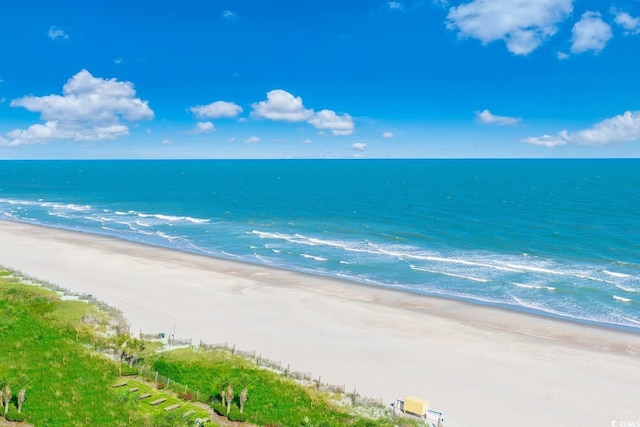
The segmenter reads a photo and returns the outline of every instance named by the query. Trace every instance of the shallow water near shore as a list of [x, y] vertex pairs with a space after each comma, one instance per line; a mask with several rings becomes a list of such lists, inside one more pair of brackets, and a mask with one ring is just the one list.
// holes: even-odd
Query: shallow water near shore
[[449, 297], [591, 323], [640, 330], [640, 160], [220, 160], [155, 161], [0, 161], [0, 218], [110, 236], [197, 253], [433, 295]]

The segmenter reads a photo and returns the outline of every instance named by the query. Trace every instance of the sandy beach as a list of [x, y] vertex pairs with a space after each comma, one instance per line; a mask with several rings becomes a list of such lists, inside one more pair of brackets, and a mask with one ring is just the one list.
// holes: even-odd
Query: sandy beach
[[422, 296], [190, 254], [103, 237], [0, 220], [0, 264], [80, 293], [87, 293], [123, 311], [134, 334], [162, 332], [209, 343], [232, 343], [242, 350], [253, 350], [302, 372], [311, 372], [313, 376], [386, 402], [409, 395], [417, 395], [430, 400], [432, 408], [444, 411], [447, 426], [610, 426], [614, 422], [640, 422], [640, 334], [594, 327], [461, 302]]

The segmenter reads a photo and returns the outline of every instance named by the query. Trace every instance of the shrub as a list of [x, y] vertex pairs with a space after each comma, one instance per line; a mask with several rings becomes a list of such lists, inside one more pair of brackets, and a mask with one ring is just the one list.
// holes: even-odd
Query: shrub
[[193, 393], [189, 392], [183, 392], [179, 394], [179, 397], [184, 400], [191, 401], [195, 400], [194, 399]]
[[220, 416], [227, 417], [229, 421], [236, 422], [246, 422], [250, 416], [244, 413], [240, 413], [238, 407], [232, 406], [230, 411], [227, 416], [227, 407], [223, 405], [219, 402], [214, 402], [211, 406], [214, 412]]
[[236, 422], [246, 422], [248, 418], [248, 415], [244, 413], [240, 413], [238, 409], [233, 408], [230, 412], [227, 417], [229, 421]]
[[222, 416], [226, 416], [226, 406], [222, 405], [222, 403], [216, 402], [211, 405], [215, 413]]
[[19, 413], [13, 409], [8, 411], [5, 417], [7, 421], [19, 422], [23, 422], [26, 418], [24, 414], [23, 413]]

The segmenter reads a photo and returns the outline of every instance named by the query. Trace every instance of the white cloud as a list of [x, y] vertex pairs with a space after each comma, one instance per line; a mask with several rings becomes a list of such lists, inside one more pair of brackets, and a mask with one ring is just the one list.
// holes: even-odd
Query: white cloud
[[367, 144], [359, 142], [360, 143], [355, 143], [351, 145], [351, 149], [355, 151], [365, 151], [366, 149]]
[[338, 115], [335, 111], [326, 109], [316, 112], [314, 110], [305, 108], [301, 97], [297, 97], [286, 91], [280, 89], [276, 89], [267, 93], [267, 100], [256, 103], [252, 105], [253, 109], [252, 116], [258, 118], [265, 118], [271, 120], [277, 121], [300, 122], [305, 121], [320, 130], [331, 130], [334, 135], [349, 135], [353, 133], [354, 125], [352, 117], [348, 114]]
[[224, 10], [222, 13], [223, 18], [230, 20], [237, 19], [238, 15], [234, 12], [230, 10]]
[[64, 30], [57, 28], [55, 25], [49, 28], [48, 35], [52, 40], [56, 40], [57, 38], [61, 38], [68, 39], [69, 37], [65, 32]]
[[12, 138], [11, 145], [36, 144], [58, 139], [71, 139], [77, 141], [109, 140], [128, 134], [128, 127], [122, 124], [121, 120], [134, 121], [152, 119], [154, 115], [147, 102], [135, 97], [136, 93], [132, 83], [109, 79], [96, 78], [85, 69], [70, 78], [63, 87], [63, 95], [31, 96], [15, 99], [9, 104], [13, 107], [22, 107], [30, 111], [40, 113], [40, 117], [46, 124], [34, 124], [26, 129], [16, 129], [6, 134]]
[[394, 135], [393, 133], [389, 131], [384, 131], [382, 135], [383, 138], [387, 138], [390, 139], [394, 137]]
[[4, 145], [15, 146], [26, 144], [36, 144], [45, 143], [50, 140], [60, 138], [73, 138], [73, 133], [62, 129], [58, 129], [58, 124], [54, 121], [48, 121], [43, 125], [39, 124], [35, 124], [26, 129], [16, 129], [7, 133], [11, 140], [4, 140]]
[[580, 21], [575, 24], [572, 30], [572, 44], [571, 49], [572, 53], [582, 53], [590, 50], [597, 53], [604, 49], [607, 43], [612, 37], [611, 27], [602, 20], [600, 13], [588, 11], [582, 14]]
[[558, 52], [557, 54], [557, 58], [560, 60], [565, 60], [569, 58], [570, 56], [570, 55], [564, 52]]
[[308, 138], [305, 139], [301, 141], [304, 144], [312, 144], [312, 140]]
[[620, 143], [640, 141], [640, 111], [628, 111], [624, 113], [597, 123], [590, 128], [572, 133], [564, 130], [555, 135], [545, 135], [538, 137], [532, 137], [524, 139], [523, 142], [551, 147], [569, 144], [573, 144], [591, 146], [600, 146]]
[[75, 135], [75, 139], [79, 141], [111, 140], [121, 136], [129, 135], [129, 130], [127, 126], [120, 124], [112, 124], [114, 125], [100, 126], [90, 129], [85, 129], [80, 131]]
[[165, 145], [169, 145], [172, 144], [172, 141], [168, 139], [165, 139], [161, 141], [161, 144]]
[[612, 8], [611, 11], [615, 16], [615, 23], [621, 26], [626, 30], [625, 35], [634, 34], [640, 33], [640, 18], [632, 17], [629, 13], [625, 12]]
[[354, 129], [354, 123], [352, 117], [348, 114], [339, 115], [331, 110], [324, 109], [314, 114], [307, 122], [315, 127], [315, 128], [323, 130], [331, 130], [334, 135], [349, 135], [353, 133]]
[[122, 64], [123, 60], [123, 59], [119, 57], [114, 59], [114, 63], [118, 65], [121, 64]]
[[198, 122], [193, 129], [190, 130], [186, 133], [193, 134], [199, 134], [211, 132], [216, 130], [214, 125], [212, 122], [208, 121], [206, 122]]
[[55, 121], [48, 121], [43, 125], [39, 124], [35, 124], [25, 129], [16, 129], [7, 133], [11, 140], [5, 140], [4, 145], [15, 146], [29, 144], [42, 144], [55, 139], [73, 139], [77, 141], [89, 141], [114, 139], [120, 136], [128, 135], [128, 128], [123, 125], [117, 124], [106, 126], [99, 126], [89, 129], [71, 129], [61, 126]]
[[521, 122], [521, 118], [510, 117], [506, 116], [501, 116], [492, 114], [487, 108], [481, 112], [476, 112], [476, 119], [478, 123], [485, 124], [493, 124], [501, 126], [512, 126], [516, 125]]
[[85, 69], [70, 78], [63, 87], [63, 96], [58, 95], [38, 96], [29, 96], [13, 100], [10, 105], [22, 107], [34, 112], [40, 112], [43, 120], [51, 120], [96, 123], [116, 123], [121, 116], [127, 120], [134, 120], [151, 119], [154, 115], [153, 111], [148, 107], [148, 102], [135, 97], [135, 90], [132, 83], [119, 81], [115, 79], [107, 80], [95, 77]]
[[457, 30], [461, 36], [476, 38], [485, 44], [497, 40], [503, 40], [506, 44], [509, 51], [518, 55], [526, 55], [538, 48], [541, 44], [557, 32], [557, 24], [566, 19], [571, 13], [573, 9], [573, 0], [474, 0], [449, 9], [446, 25], [449, 30]]
[[235, 137], [231, 137], [229, 138], [228, 138], [224, 141], [231, 143], [235, 142]]
[[243, 111], [242, 107], [232, 102], [220, 101], [216, 101], [207, 105], [200, 105], [188, 108], [196, 116], [202, 118], [232, 118], [238, 116]]
[[388, 4], [389, 9], [397, 10], [401, 10], [405, 8], [404, 7], [403, 3], [396, 1], [390, 1], [386, 3]]
[[537, 137], [529, 137], [522, 140], [522, 142], [537, 145], [549, 147], [553, 147], [562, 145], [566, 145], [569, 141], [568, 140], [568, 134], [566, 130], [560, 132], [556, 135], [551, 135], [545, 134], [541, 136]]
[[260, 142], [261, 139], [260, 138], [256, 136], [252, 136], [245, 140], [245, 143], [249, 143], [248, 144]]
[[293, 95], [285, 90], [278, 89], [267, 92], [267, 100], [256, 103], [252, 105], [254, 110], [253, 115], [256, 117], [261, 117], [276, 121], [283, 121], [296, 122], [305, 121], [311, 118], [314, 114], [313, 110], [306, 109], [303, 104], [302, 99]]

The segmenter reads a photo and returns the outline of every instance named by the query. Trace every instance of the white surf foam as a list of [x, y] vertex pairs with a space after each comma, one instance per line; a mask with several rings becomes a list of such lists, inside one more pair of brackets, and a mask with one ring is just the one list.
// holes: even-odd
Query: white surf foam
[[640, 321], [623, 316], [621, 316], [621, 318], [635, 324], [640, 325]]
[[607, 271], [609, 270], [603, 270], [604, 273], [613, 277], [624, 278], [632, 278], [633, 276], [627, 274], [615, 272]]
[[313, 259], [317, 261], [327, 261], [328, 259], [323, 257], [315, 256], [307, 254], [301, 254], [302, 257], [309, 259]]
[[635, 293], [636, 293], [640, 292], [640, 289], [636, 288], [632, 288], [624, 286], [619, 284], [615, 284], [616, 287], [626, 292]]
[[433, 270], [420, 267], [414, 265], [410, 265], [410, 268], [414, 270], [426, 272], [434, 274], [438, 274], [467, 280], [484, 283], [488, 283], [490, 281], [489, 279], [481, 278], [443, 271]]
[[512, 284], [516, 286], [517, 287], [529, 289], [543, 289], [551, 291], [555, 291], [556, 289], [555, 287], [539, 285], [532, 284], [528, 284], [513, 282], [509, 282]]

